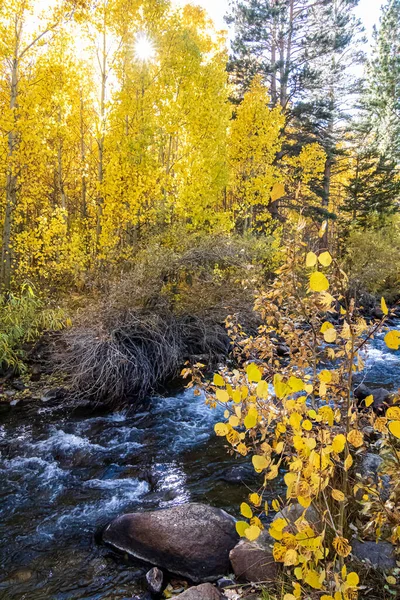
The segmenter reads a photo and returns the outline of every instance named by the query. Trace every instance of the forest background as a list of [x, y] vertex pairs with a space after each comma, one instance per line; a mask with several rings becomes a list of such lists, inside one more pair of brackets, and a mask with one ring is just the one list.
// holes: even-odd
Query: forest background
[[57, 308], [60, 304], [69, 316], [77, 306], [92, 307], [99, 298], [128, 298], [129, 307], [160, 307], [189, 314], [199, 312], [198, 296], [204, 315], [219, 305], [219, 322], [242, 304], [238, 288], [254, 291], [282, 264], [283, 250], [299, 218], [306, 218], [306, 241], [324, 229], [318, 245], [336, 255], [349, 271], [355, 290], [396, 300], [400, 266], [398, 221], [400, 129], [399, 124], [399, 1], [385, 3], [370, 55], [366, 56], [366, 39], [357, 14], [358, 0], [251, 2], [232, 3], [228, 19], [231, 48], [227, 42], [227, 32], [217, 31], [203, 9], [190, 5], [179, 8], [167, 1], [29, 2], [25, 0], [3, 0], [1, 4], [0, 147], [0, 203], [2, 230], [1, 286], [7, 307], [12, 299], [14, 318], [19, 306], [23, 315], [9, 337], [10, 314], [3, 310], [3, 362], [13, 362], [10, 349], [49, 325], [56, 327], [67, 321]]

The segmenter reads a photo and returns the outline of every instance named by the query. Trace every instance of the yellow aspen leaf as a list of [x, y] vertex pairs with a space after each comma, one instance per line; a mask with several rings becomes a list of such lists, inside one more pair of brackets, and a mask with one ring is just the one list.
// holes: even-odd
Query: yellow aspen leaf
[[237, 521], [236, 524], [236, 530], [238, 534], [240, 537], [244, 537], [245, 533], [245, 530], [248, 529], [249, 525], [246, 521]]
[[243, 456], [246, 456], [248, 452], [248, 450], [245, 444], [244, 443], [240, 443], [236, 448], [237, 452]]
[[265, 477], [266, 480], [272, 480], [276, 478], [278, 474], [278, 465], [274, 464], [273, 464], [270, 469], [270, 470], [266, 476]]
[[[284, 564], [286, 566], [293, 566], [297, 565], [299, 561], [298, 558], [298, 554], [296, 550], [294, 549], [290, 549], [285, 553]], [[287, 595], [291, 596], [293, 595], [289, 594]]]
[[302, 507], [307, 508], [311, 505], [311, 497], [297, 496], [297, 499], [299, 503]]
[[341, 570], [341, 575], [343, 580], [345, 580], [347, 577], [347, 569], [346, 565], [343, 565], [343, 566]]
[[254, 525], [258, 527], [261, 530], [265, 529], [261, 521], [257, 516], [253, 516], [250, 520], [250, 525]]
[[287, 487], [290, 487], [297, 479], [297, 474], [293, 472], [289, 472], [284, 475], [284, 480]]
[[224, 413], [224, 418], [228, 419], [230, 415], [230, 414], [229, 410], [225, 410]]
[[233, 427], [237, 427], [239, 426], [240, 422], [237, 416], [233, 415], [229, 417], [229, 424]]
[[338, 536], [333, 539], [333, 540], [332, 544], [334, 548], [338, 555], [345, 558], [346, 557], [350, 554], [352, 548], [351, 547], [347, 539], [343, 537], [339, 536]]
[[298, 392], [304, 390], [304, 383], [300, 378], [293, 376], [291, 376], [288, 381], [288, 384], [291, 389], [292, 393]]
[[265, 399], [268, 397], [269, 393], [269, 389], [268, 384], [266, 381], [262, 380], [258, 382], [257, 389], [257, 396], [260, 398]]
[[228, 392], [225, 390], [217, 389], [216, 392], [216, 396], [217, 400], [223, 403], [227, 403], [230, 399]]
[[372, 406], [370, 405], [373, 404], [374, 399], [373, 395], [370, 395], [365, 398], [365, 403], [366, 407]]
[[343, 434], [339, 434], [334, 437], [332, 444], [333, 451], [337, 453], [337, 454], [341, 453], [344, 449], [346, 444], [346, 438]]
[[276, 563], [277, 562], [283, 562], [287, 549], [285, 545], [276, 542], [273, 547], [273, 557]]
[[271, 202], [275, 202], [275, 201], [280, 199], [281, 198], [285, 195], [285, 188], [283, 184], [281, 183], [275, 183], [271, 191], [270, 198], [271, 198]]
[[384, 314], [384, 315], [388, 315], [388, 308], [385, 300], [383, 296], [381, 299], [381, 309]]
[[243, 516], [250, 519], [253, 515], [253, 513], [251, 508], [247, 503], [243, 502], [240, 507], [240, 511]]
[[323, 335], [327, 330], [332, 329], [335, 327], [328, 321], [325, 321], [322, 325], [320, 329], [320, 331]]
[[388, 426], [389, 431], [397, 438], [400, 438], [400, 420], [395, 420], [397, 421], [391, 421]]
[[322, 397], [326, 396], [327, 392], [327, 387], [325, 382], [321, 382], [319, 388], [318, 392], [321, 397]]
[[308, 393], [306, 394], [310, 394], [312, 393], [314, 388], [312, 384], [306, 384], [305, 387], [305, 391]]
[[353, 464], [353, 459], [351, 455], [349, 454], [345, 460], [344, 463], [344, 470], [347, 471], [350, 469]]
[[276, 529], [274, 530], [282, 532], [285, 527], [286, 527], [288, 523], [287, 523], [286, 519], [282, 518], [278, 518], [274, 520], [271, 525], [271, 529]]
[[250, 541], [254, 541], [259, 537], [261, 533], [261, 529], [255, 525], [252, 525], [246, 529], [244, 533], [245, 533], [245, 537]]
[[254, 468], [256, 472], [260, 473], [269, 466], [270, 463], [270, 459], [268, 459], [264, 456], [258, 455], [253, 455], [252, 459], [252, 463]]
[[351, 430], [347, 435], [347, 438], [348, 442], [356, 448], [363, 446], [364, 440], [363, 433], [358, 430], [354, 429], [355, 430]]
[[319, 238], [322, 238], [324, 235], [327, 228], [328, 222], [325, 220], [322, 224], [318, 234]]
[[299, 583], [293, 583], [293, 592], [296, 599], [300, 598], [301, 596], [301, 587]]
[[324, 595], [320, 597], [320, 600], [334, 600], [333, 596], [329, 595]]
[[249, 499], [252, 504], [257, 507], [261, 505], [262, 498], [257, 493], [253, 493], [249, 495]]
[[289, 423], [293, 429], [297, 429], [296, 430], [300, 428], [301, 420], [302, 422], [302, 417], [299, 413], [295, 412], [291, 414], [289, 418]]
[[386, 344], [389, 349], [398, 350], [400, 346], [400, 331], [395, 330], [391, 330], [393, 331], [388, 332], [385, 337], [384, 340]]
[[318, 376], [320, 381], [326, 383], [330, 383], [332, 380], [332, 373], [328, 370], [325, 369], [320, 372]]
[[400, 407], [396, 406], [395, 406], [388, 408], [388, 409], [386, 413], [386, 417], [391, 420], [400, 420]]
[[310, 268], [315, 266], [317, 263], [317, 255], [313, 252], [308, 252], [308, 253], [306, 257], [306, 267]]
[[294, 569], [294, 573], [297, 579], [300, 580], [303, 578], [303, 572], [301, 567], [296, 567], [298, 568]]
[[396, 585], [397, 581], [395, 577], [390, 575], [386, 577], [386, 580], [389, 585]]
[[249, 391], [248, 387], [243, 385], [242, 387], [241, 385], [241, 399], [244, 400], [248, 397], [249, 393]]
[[311, 431], [312, 429], [312, 422], [307, 419], [302, 422], [302, 428], [307, 431]]
[[280, 508], [280, 505], [278, 500], [277, 499], [273, 499], [271, 504], [273, 509], [275, 512], [279, 512]]
[[273, 384], [275, 393], [277, 397], [281, 399], [285, 397], [289, 392], [289, 390], [288, 386], [283, 380], [282, 376], [280, 374], [276, 374], [274, 375]]
[[[283, 600], [296, 600], [296, 596], [295, 596], [292, 594], [287, 593], [287, 594], [284, 595]], [[286, 563], [286, 558], [285, 556], [285, 561], [284, 563], [287, 567], [288, 565], [287, 561]], [[291, 564], [296, 564], [294, 563], [288, 563]]]
[[224, 423], [216, 423], [214, 427], [214, 430], [217, 436], [223, 437], [227, 435], [229, 431], [229, 427]]
[[304, 577], [304, 582], [308, 584], [311, 587], [318, 590], [322, 588], [321, 582], [320, 581], [318, 572], [314, 570], [309, 570], [307, 573], [305, 579]]
[[220, 374], [214, 374], [213, 381], [214, 385], [221, 387], [225, 387], [225, 382], [223, 378]]
[[334, 499], [339, 502], [343, 502], [345, 500], [345, 496], [343, 492], [337, 489], [333, 489], [331, 494]]
[[238, 404], [240, 403], [242, 398], [241, 399], [241, 394], [240, 390], [235, 390], [232, 395], [233, 401], [234, 403]]
[[321, 292], [329, 290], [329, 283], [326, 277], [323, 273], [317, 271], [312, 273], [310, 277], [309, 284], [311, 291], [317, 292]]
[[326, 267], [330, 266], [332, 262], [332, 258], [329, 252], [327, 251], [322, 253], [318, 256], [318, 260], [322, 266]]
[[256, 425], [258, 420], [258, 416], [257, 412], [255, 412], [249, 411], [244, 420], [244, 426], [248, 429], [252, 429]]
[[261, 373], [260, 369], [253, 363], [252, 363], [246, 367], [246, 371], [248, 378], [250, 382], [258, 383], [261, 379], [262, 374]]
[[226, 435], [227, 441], [233, 446], [239, 444], [240, 438], [239, 433], [235, 430], [231, 428], [230, 428], [227, 434]]
[[324, 334], [324, 338], [325, 342], [329, 343], [333, 343], [336, 341], [337, 337], [337, 333], [335, 329], [333, 328], [329, 328]]
[[347, 575], [346, 582], [350, 587], [357, 587], [359, 583], [359, 578], [358, 574], [354, 572], [351, 572]]
[[308, 438], [304, 439], [304, 444], [311, 450], [313, 450], [316, 446], [316, 440], [313, 438]]
[[281, 454], [284, 448], [284, 442], [280, 442], [275, 446], [274, 450], [276, 454]]
[[334, 600], [343, 600], [343, 596], [342, 596], [341, 592], [337, 591], [339, 592], [335, 592], [334, 596]]

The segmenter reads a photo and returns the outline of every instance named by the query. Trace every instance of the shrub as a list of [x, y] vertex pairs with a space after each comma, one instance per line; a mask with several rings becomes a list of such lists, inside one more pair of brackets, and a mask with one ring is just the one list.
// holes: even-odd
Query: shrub
[[225, 319], [231, 314], [237, 314], [249, 330], [255, 331], [260, 321], [253, 311], [254, 293], [277, 260], [274, 239], [241, 239], [219, 236], [183, 236], [178, 239], [156, 240], [137, 255], [132, 269], [110, 283], [104, 283], [99, 300], [93, 302], [75, 317], [75, 328], [65, 333], [58, 358], [61, 369], [70, 375], [71, 382], [77, 393], [88, 396], [94, 400], [112, 404], [141, 399], [179, 374], [184, 363], [188, 360], [214, 364], [229, 353], [230, 346], [225, 327]]
[[349, 274], [354, 291], [359, 292], [365, 291], [376, 296], [384, 295], [390, 301], [395, 300], [399, 297], [400, 283], [400, 230], [396, 224], [380, 230], [353, 231], [347, 241], [345, 260], [345, 267]]
[[45, 330], [59, 330], [64, 326], [65, 320], [64, 312], [60, 309], [54, 309], [46, 308], [44, 302], [34, 291], [30, 285], [26, 284], [21, 287], [20, 293], [6, 293], [0, 294], [0, 364], [3, 372], [10, 368], [16, 373], [23, 373], [26, 369], [25, 359], [26, 355], [26, 346], [38, 339]]
[[[230, 453], [248, 457], [261, 478], [240, 508], [243, 519], [236, 524], [238, 534], [252, 541], [260, 536], [270, 512], [279, 512], [268, 529], [273, 541], [273, 558], [283, 565], [288, 600], [321, 597], [325, 600], [357, 600], [360, 580], [358, 574], [349, 570], [354, 532], [360, 535], [388, 539], [400, 550], [400, 499], [398, 486], [393, 487], [388, 498], [381, 498], [379, 486], [354, 474], [352, 466], [368, 444], [363, 429], [367, 423], [381, 436], [381, 444], [391, 455], [391, 475], [398, 470], [400, 429], [400, 407], [391, 406], [384, 417], [374, 414], [372, 395], [364, 399], [361, 413], [353, 393], [353, 373], [363, 370], [363, 351], [367, 342], [384, 324], [389, 313], [385, 301], [381, 302], [383, 320], [368, 326], [352, 299], [348, 300], [346, 276], [327, 251], [319, 254], [307, 252], [299, 224], [298, 236], [288, 245], [286, 263], [280, 268], [280, 274], [267, 291], [257, 298], [256, 305], [263, 321], [257, 337], [248, 338], [238, 335], [233, 340], [242, 347], [245, 360], [241, 367], [232, 371], [226, 368], [215, 374], [212, 382], [205, 385], [210, 406], [224, 406], [224, 421], [215, 425], [215, 433], [225, 440]], [[281, 472], [287, 493], [270, 501], [274, 483]], [[400, 333], [395, 330], [386, 334], [385, 340], [390, 349], [400, 349]], [[271, 340], [277, 336], [287, 343], [287, 354], [281, 361]], [[294, 523], [287, 517], [290, 506], [296, 516]], [[193, 382], [199, 382], [200, 373], [195, 368]]]

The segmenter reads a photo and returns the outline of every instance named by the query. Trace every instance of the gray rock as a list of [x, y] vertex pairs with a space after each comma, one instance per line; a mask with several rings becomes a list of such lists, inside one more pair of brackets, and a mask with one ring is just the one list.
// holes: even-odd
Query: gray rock
[[163, 572], [157, 567], [153, 567], [152, 569], [147, 572], [145, 577], [146, 579], [147, 586], [150, 592], [154, 594], [159, 594], [162, 590], [164, 578]]
[[217, 588], [210, 583], [203, 583], [203, 584], [190, 588], [186, 591], [182, 593], [177, 595], [176, 598], [183, 600], [221, 600], [221, 594]]
[[[362, 456], [361, 462], [356, 469], [363, 479], [370, 479], [378, 487], [381, 499], [385, 501], [389, 498], [391, 491], [391, 480], [389, 475], [383, 474], [380, 473], [380, 468], [383, 461], [380, 455], [372, 453], [367, 453]], [[360, 489], [356, 499], [360, 499], [362, 495], [362, 491]]]
[[371, 395], [373, 396], [373, 403], [372, 405], [373, 409], [376, 413], [380, 413], [384, 412], [385, 408], [392, 404], [392, 398], [393, 394], [385, 388], [381, 388], [373, 389], [368, 387], [364, 384], [360, 384], [354, 391], [354, 394], [358, 401], [361, 406], [362, 401], [368, 396]]
[[221, 589], [223, 589], [227, 587], [230, 587], [235, 585], [235, 583], [232, 579], [226, 578], [222, 578], [217, 581], [217, 587]]
[[291, 526], [303, 515], [310, 525], [314, 526], [317, 531], [321, 529], [322, 525], [318, 512], [311, 506], [306, 509], [298, 503], [294, 503], [285, 507], [275, 515], [274, 520], [281, 518], [285, 519], [288, 523], [287, 530], [296, 530], [296, 528]]
[[222, 510], [198, 503], [190, 503], [159, 511], [125, 514], [112, 521], [103, 531], [103, 541], [121, 551], [186, 578], [196, 583], [216, 580], [229, 572], [229, 552], [236, 544], [239, 538], [236, 531], [234, 518]]
[[396, 567], [396, 559], [393, 545], [389, 542], [381, 541], [376, 542], [372, 541], [360, 541], [356, 539], [351, 540], [352, 550], [352, 554], [354, 558], [372, 565], [375, 569], [389, 570]]
[[279, 572], [279, 565], [274, 560], [272, 553], [272, 548], [274, 540], [264, 531], [257, 540], [253, 542], [243, 539], [230, 551], [230, 559], [235, 576], [239, 581], [252, 583], [261, 582], [275, 581]]
[[375, 481], [378, 477], [379, 469], [383, 461], [383, 460], [378, 454], [370, 453], [365, 453], [362, 457], [360, 464], [356, 470], [364, 478], [373, 478]]

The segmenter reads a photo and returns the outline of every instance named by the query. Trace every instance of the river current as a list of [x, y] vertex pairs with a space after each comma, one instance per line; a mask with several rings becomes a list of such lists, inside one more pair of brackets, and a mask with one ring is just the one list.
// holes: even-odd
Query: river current
[[[140, 579], [145, 571], [142, 567], [96, 543], [96, 532], [115, 516], [124, 512], [162, 508], [189, 501], [199, 501], [221, 507], [235, 514], [240, 503], [245, 498], [252, 480], [252, 471], [246, 459], [236, 459], [227, 454], [222, 442], [213, 433], [213, 425], [221, 416], [220, 409], [212, 410], [205, 405], [204, 397], [186, 391], [172, 397], [151, 399], [143, 412], [132, 414], [128, 411], [81, 416], [40, 402], [26, 406], [17, 406], [0, 416], [0, 600], [117, 600], [130, 599], [141, 592]], [[360, 377], [365, 383], [395, 389], [400, 388], [400, 356], [385, 347], [382, 334], [373, 341], [368, 352], [365, 370]]]

